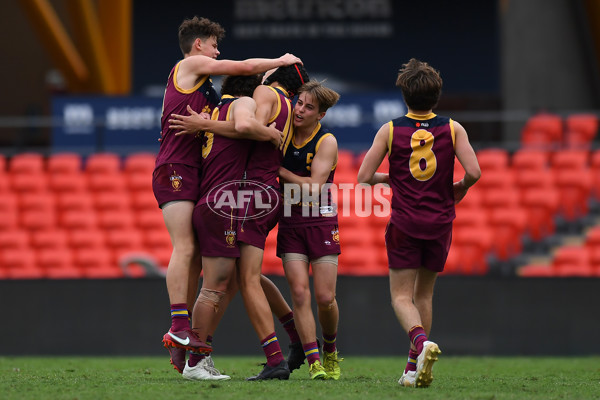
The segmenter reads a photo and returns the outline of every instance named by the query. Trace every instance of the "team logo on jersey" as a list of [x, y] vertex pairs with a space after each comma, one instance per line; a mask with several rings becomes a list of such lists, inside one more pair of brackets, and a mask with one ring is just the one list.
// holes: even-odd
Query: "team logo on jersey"
[[233, 248], [236, 242], [236, 231], [231, 230], [227, 230], [226, 232], [225, 230], [225, 240], [228, 246]]
[[333, 241], [337, 244], [339, 244], [339, 230], [337, 227], [332, 230], [331, 232]]
[[181, 176], [179, 174], [178, 176], [175, 170], [172, 175], [170, 177], [171, 184], [175, 192], [176, 191], [181, 191], [182, 183], [183, 180]]

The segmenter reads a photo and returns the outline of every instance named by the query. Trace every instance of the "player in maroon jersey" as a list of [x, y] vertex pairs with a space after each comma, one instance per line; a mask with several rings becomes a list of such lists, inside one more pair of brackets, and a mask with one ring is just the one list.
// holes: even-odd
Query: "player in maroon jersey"
[[[393, 193], [391, 217], [385, 236], [390, 274], [390, 288], [393, 308], [400, 323], [409, 336], [411, 346], [407, 365], [399, 382], [403, 386], [428, 387], [433, 379], [432, 368], [440, 351], [437, 344], [428, 340], [432, 322], [432, 302], [435, 280], [444, 267], [452, 239], [452, 222], [455, 217], [455, 204], [463, 198], [469, 189], [480, 177], [481, 173], [474, 150], [470, 144], [465, 130], [458, 122], [446, 117], [438, 116], [431, 111], [437, 104], [441, 94], [442, 82], [439, 72], [424, 62], [412, 58], [399, 72], [396, 83], [401, 89], [408, 111], [406, 115], [388, 122], [379, 129], [358, 173], [358, 182], [373, 185], [379, 183], [390, 184]], [[455, 155], [464, 168], [466, 174], [460, 181], [453, 183], [453, 175]], [[389, 174], [375, 172], [387, 153], [389, 160]]]
[[[263, 142], [255, 142], [248, 162], [246, 180], [265, 187], [244, 212], [248, 218], [241, 219], [238, 229], [238, 239], [241, 256], [239, 265], [240, 289], [249, 317], [258, 336], [268, 362], [262, 371], [247, 380], [284, 379], [289, 377], [291, 361], [297, 362], [298, 356], [292, 347], [288, 358], [290, 364], [284, 359], [275, 333], [273, 320], [269, 306], [260, 282], [262, 260], [266, 238], [269, 232], [278, 222], [282, 207], [282, 201], [277, 179], [280, 166], [291, 139], [292, 119], [292, 109], [291, 100], [301, 85], [309, 80], [308, 74], [301, 64], [296, 64], [278, 68], [271, 73], [265, 74], [264, 85], [258, 86], [253, 95], [257, 105], [256, 119], [266, 125], [272, 124], [283, 133], [283, 142], [278, 148]], [[256, 204], [269, 204], [271, 212], [259, 218], [251, 218], [262, 212]]]
[[[248, 380], [281, 379], [288, 379], [290, 372], [288, 364], [282, 355], [281, 350], [275, 331], [270, 307], [261, 283], [261, 264], [266, 238], [270, 230], [277, 224], [281, 211], [282, 203], [277, 177], [283, 156], [291, 139], [292, 119], [292, 110], [291, 99], [299, 87], [310, 78], [301, 63], [270, 70], [265, 76], [264, 84], [256, 88], [253, 95], [256, 105], [256, 120], [263, 125], [275, 126], [282, 134], [282, 143], [278, 146], [265, 142], [253, 142], [250, 149], [251, 153], [247, 164], [245, 182], [260, 189], [242, 211], [236, 233], [237, 242], [240, 249], [240, 259], [238, 265], [240, 280], [240, 289], [246, 308], [267, 358], [267, 362], [262, 372]], [[181, 121], [178, 126], [184, 128], [181, 133], [191, 133], [195, 128], [184, 125], [193, 121], [193, 126], [201, 128], [209, 127], [215, 133], [229, 137], [239, 137], [239, 133], [231, 129], [231, 123], [221, 122], [220, 126], [214, 125], [215, 121], [202, 121], [196, 114], [186, 118], [179, 116], [173, 120]], [[293, 359], [294, 363], [304, 361], [301, 350], [299, 356], [293, 347], [288, 359]]]
[[[229, 76], [223, 80], [221, 101], [213, 113], [212, 120], [207, 120], [190, 109], [190, 116], [172, 115], [169, 121], [173, 129], [179, 130], [178, 134], [192, 133], [200, 130], [205, 131], [205, 143], [203, 149], [202, 180], [203, 186], [200, 200], [194, 209], [193, 222], [198, 235], [204, 273], [203, 286], [193, 311], [193, 327], [201, 339], [212, 333], [229, 302], [237, 290], [235, 283], [235, 262], [239, 255], [237, 243], [237, 214], [246, 208], [233, 209], [223, 201], [223, 205], [219, 206], [223, 195], [229, 195], [228, 199], [236, 199], [239, 191], [249, 190], [243, 178], [251, 145], [249, 141], [239, 139], [271, 140], [274, 148], [280, 147], [281, 131], [261, 124], [254, 117], [257, 103], [249, 96], [260, 82], [253, 77]], [[300, 343], [293, 319], [293, 313], [278, 289], [269, 279], [261, 275], [261, 284], [273, 313], [278, 316], [289, 335], [292, 343]], [[199, 380], [218, 379], [219, 375], [208, 374], [203, 370], [205, 355], [193, 352], [183, 374]], [[214, 134], [213, 132], [238, 132], [231, 138]]]
[[[309, 375], [311, 379], [339, 379], [340, 373], [338, 352], [336, 346], [339, 312], [335, 294], [336, 290], [338, 256], [340, 249], [337, 214], [331, 201], [330, 189], [325, 184], [332, 184], [337, 161], [337, 140], [320, 122], [328, 109], [338, 102], [339, 94], [316, 81], [308, 81], [299, 90], [299, 96], [294, 109], [294, 126], [293, 135], [279, 172], [284, 188], [285, 214], [280, 218], [277, 242], [277, 255], [282, 258], [284, 269], [291, 291], [297, 328], [301, 338], [304, 353], [309, 363]], [[314, 287], [323, 338], [324, 361], [321, 365], [316, 335], [316, 327], [311, 305], [309, 269], [312, 265]]]
[[179, 28], [179, 42], [184, 58], [175, 65], [169, 76], [163, 102], [161, 142], [153, 175], [153, 189], [172, 241], [173, 251], [167, 271], [166, 283], [171, 306], [172, 326], [162, 339], [170, 352], [173, 365], [180, 372], [186, 349], [210, 351], [210, 346], [198, 339], [189, 327], [188, 312], [194, 303], [201, 266], [192, 226], [192, 211], [198, 199], [200, 186], [199, 175], [201, 152], [201, 138], [197, 136], [175, 136], [167, 123], [171, 113], [183, 114], [188, 104], [198, 112], [210, 112], [219, 100], [210, 80], [210, 74], [246, 75], [255, 74], [301, 61], [290, 53], [274, 60], [257, 58], [238, 61], [216, 59], [219, 54], [218, 43], [224, 35], [224, 30], [220, 25], [207, 19], [194, 17], [183, 21]]

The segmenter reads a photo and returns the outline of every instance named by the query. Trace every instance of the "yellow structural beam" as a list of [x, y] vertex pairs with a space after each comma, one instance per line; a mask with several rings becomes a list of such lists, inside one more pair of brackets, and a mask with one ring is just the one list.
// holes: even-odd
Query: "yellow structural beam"
[[108, 60], [111, 71], [115, 81], [116, 90], [116, 94], [128, 94], [131, 89], [132, 47], [132, 0], [102, 0], [98, 2], [98, 13], [102, 35], [108, 56]]
[[89, 79], [90, 73], [84, 61], [78, 52], [59, 19], [54, 10], [47, 0], [20, 0], [20, 4], [28, 16], [41, 42], [48, 51], [51, 58], [63, 75], [70, 90], [77, 91], [81, 91], [85, 82]]
[[69, 0], [66, 2], [73, 33], [76, 38], [76, 43], [81, 52], [82, 56], [90, 70], [89, 91], [104, 94], [111, 94], [116, 92], [116, 86], [114, 77], [109, 62], [105, 44], [103, 38], [97, 13], [91, 0]]

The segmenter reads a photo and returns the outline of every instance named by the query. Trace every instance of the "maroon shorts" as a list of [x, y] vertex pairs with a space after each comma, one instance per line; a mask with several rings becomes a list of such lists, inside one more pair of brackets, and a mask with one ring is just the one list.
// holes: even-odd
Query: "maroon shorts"
[[297, 253], [307, 255], [309, 260], [313, 260], [328, 255], [340, 254], [339, 230], [337, 225], [310, 225], [306, 226], [285, 228], [279, 228], [277, 238], [277, 256], [280, 257], [285, 253]]
[[419, 239], [407, 235], [390, 223], [389, 223], [386, 230], [385, 239], [388, 257], [388, 265], [390, 269], [413, 269], [423, 267], [435, 272], [442, 272], [448, 255], [452, 239], [452, 230], [435, 239]]
[[[238, 241], [260, 248], [264, 250], [266, 239], [269, 233], [278, 223], [283, 210], [282, 203], [282, 197], [279, 192], [272, 192], [270, 198], [263, 197], [262, 203], [250, 202], [247, 208], [238, 211], [239, 220], [238, 221]], [[272, 194], [275, 193], [277, 197]]]
[[199, 245], [201, 255], [207, 257], [218, 257], [239, 258], [240, 254], [237, 242], [237, 222], [235, 218], [227, 218], [220, 214], [216, 213], [205, 203], [195, 205], [192, 217], [192, 221]]
[[159, 166], [154, 170], [152, 180], [152, 188], [159, 207], [170, 201], [189, 200], [195, 203], [199, 200], [200, 194], [200, 172], [199, 168], [194, 167], [183, 164], [173, 164], [169, 163]]

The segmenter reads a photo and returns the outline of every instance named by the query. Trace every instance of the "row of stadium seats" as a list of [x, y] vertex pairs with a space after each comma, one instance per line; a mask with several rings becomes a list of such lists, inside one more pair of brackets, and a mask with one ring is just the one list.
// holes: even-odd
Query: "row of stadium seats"
[[550, 149], [573, 148], [589, 148], [597, 135], [599, 123], [598, 118], [595, 114], [579, 113], [574, 113], [569, 115], [564, 118], [556, 114], [544, 112], [535, 115], [529, 118], [523, 127], [521, 133], [521, 145], [524, 147], [533, 147]]
[[519, 269], [518, 274], [523, 277], [557, 277], [600, 277], [600, 226], [594, 226], [585, 233], [584, 240], [581, 245], [564, 245], [557, 248], [552, 255], [551, 261], [548, 265], [534, 263], [526, 265]]
[[[0, 232], [27, 238], [18, 249], [33, 255], [28, 258], [30, 264], [46, 265], [43, 257], [36, 251], [46, 247], [73, 251], [72, 257], [64, 257], [75, 265], [77, 245], [73, 245], [73, 238], [90, 236], [86, 232], [97, 232], [104, 237], [88, 247], [109, 255], [97, 259], [107, 259], [115, 272], [119, 257], [132, 251], [149, 253], [163, 266], [168, 263], [171, 245], [151, 189], [151, 175], [154, 165], [154, 154], [132, 154], [124, 158], [112, 153], [93, 154], [85, 159], [77, 154], [55, 154], [46, 158], [39, 154], [25, 153], [8, 159], [0, 157], [0, 188], [5, 204], [0, 213]], [[600, 182], [600, 151], [578, 150], [560, 151], [521, 149], [512, 154], [503, 149], [485, 149], [477, 152], [484, 177], [457, 207], [453, 244], [446, 269], [447, 274], [484, 274], [488, 272], [487, 258], [491, 254], [504, 261], [521, 253], [523, 235], [535, 241], [542, 240], [556, 232], [555, 219], [557, 215], [571, 222], [588, 213], [588, 199], [596, 199], [600, 203], [596, 182]], [[387, 268], [383, 235], [388, 218], [389, 206], [382, 216], [360, 214], [360, 210], [371, 211], [369, 200], [390, 200], [390, 189], [375, 195], [368, 190], [358, 190], [350, 185], [343, 194], [337, 194], [340, 211], [340, 235], [342, 246], [340, 274], [371, 275], [386, 275]], [[355, 183], [357, 170], [364, 155], [340, 149], [336, 183]], [[269, 236], [264, 266], [266, 273], [282, 274], [281, 263], [275, 256], [275, 231]], [[14, 277], [19, 263], [10, 253], [8, 245], [0, 247], [0, 276]], [[50, 238], [54, 232], [57, 238], [57, 246], [42, 245], [44, 233]], [[125, 231], [123, 242], [128, 244], [116, 249], [112, 238]], [[457, 161], [455, 168], [455, 178], [459, 180], [464, 172]], [[379, 170], [385, 172], [388, 167], [385, 163]], [[81, 274], [90, 277], [90, 271]]]

